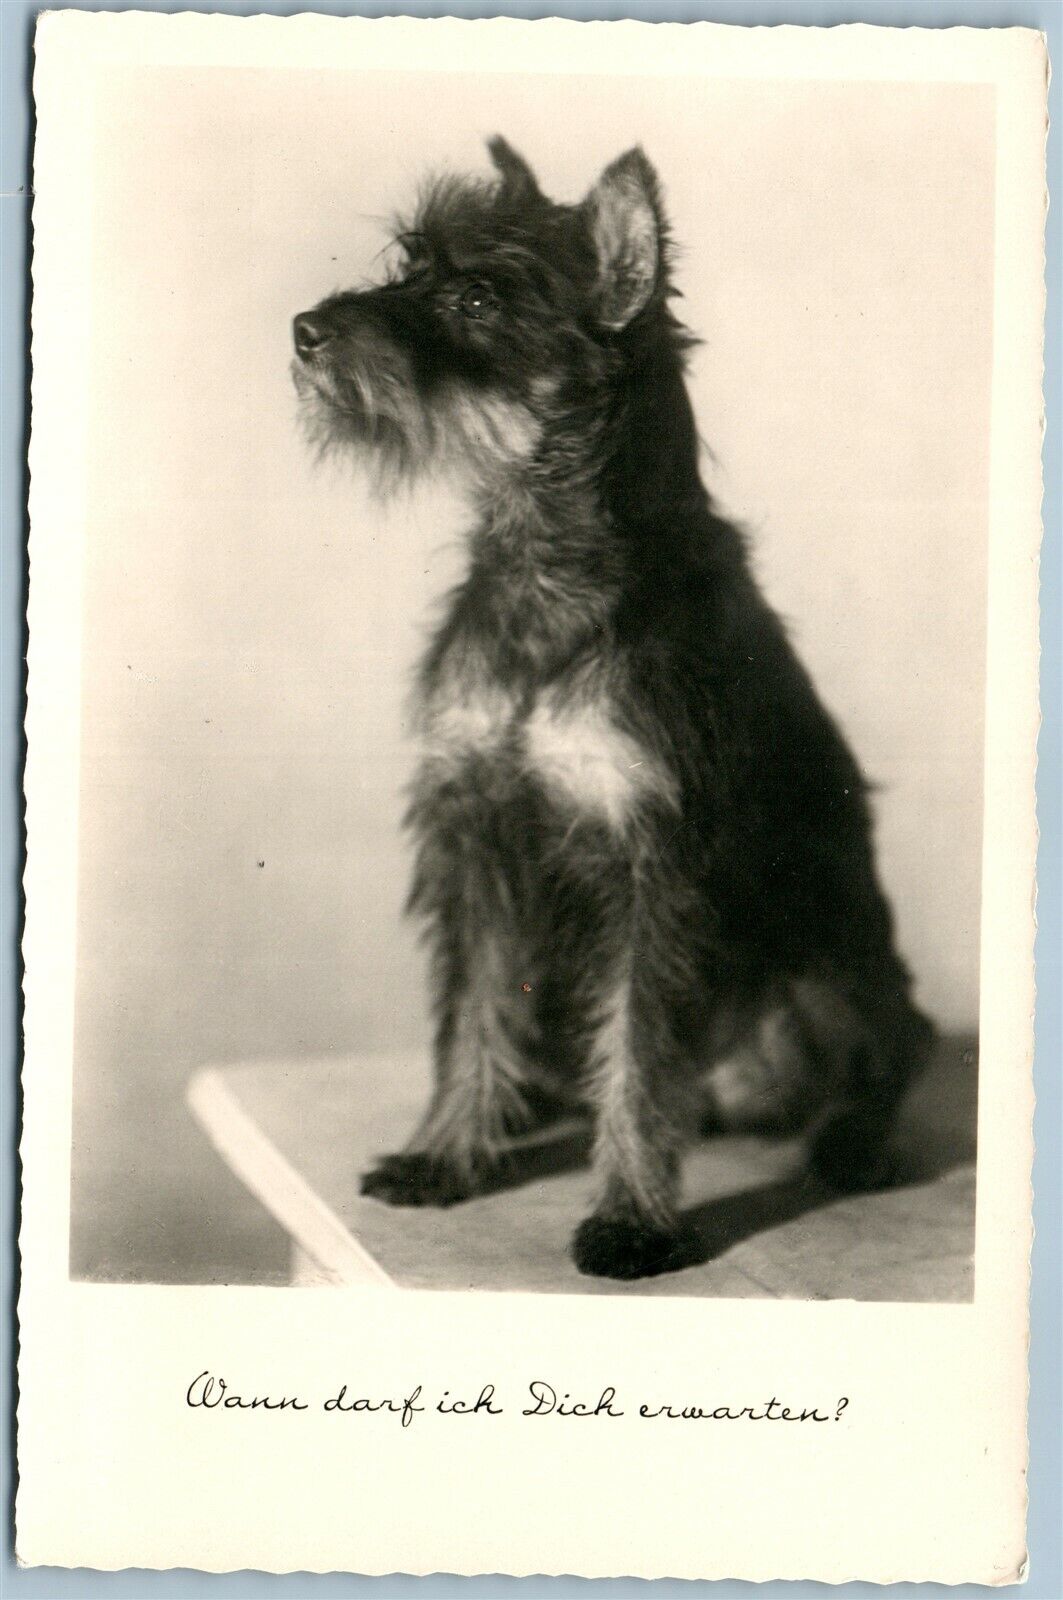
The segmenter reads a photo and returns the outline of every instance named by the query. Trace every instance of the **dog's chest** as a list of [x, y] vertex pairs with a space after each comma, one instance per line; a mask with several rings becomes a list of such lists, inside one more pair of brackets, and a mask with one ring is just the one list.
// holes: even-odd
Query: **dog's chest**
[[555, 687], [542, 692], [529, 704], [519, 702], [501, 686], [452, 684], [440, 686], [427, 702], [424, 719], [425, 753], [429, 767], [447, 781], [465, 770], [475, 782], [475, 768], [491, 772], [492, 788], [506, 782], [534, 781], [562, 809], [577, 816], [594, 818], [620, 831], [645, 799], [674, 800], [674, 787], [668, 775], [636, 738], [620, 726], [608, 696], [588, 685]]

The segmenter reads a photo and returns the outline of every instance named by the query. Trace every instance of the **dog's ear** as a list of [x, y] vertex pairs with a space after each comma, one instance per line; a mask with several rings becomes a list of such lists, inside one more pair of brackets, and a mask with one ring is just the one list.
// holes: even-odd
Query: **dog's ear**
[[634, 147], [608, 166], [581, 205], [598, 259], [598, 318], [606, 328], [621, 330], [645, 307], [663, 275], [662, 236], [663, 222], [657, 177], [653, 167], [640, 147]]
[[517, 199], [525, 201], [541, 196], [534, 173], [522, 156], [499, 134], [488, 141], [488, 151], [492, 161], [501, 176], [503, 187]]

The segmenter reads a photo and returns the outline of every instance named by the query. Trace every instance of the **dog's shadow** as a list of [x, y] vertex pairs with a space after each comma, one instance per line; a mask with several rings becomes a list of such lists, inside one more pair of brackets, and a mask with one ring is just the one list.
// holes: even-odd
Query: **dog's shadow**
[[682, 1267], [704, 1266], [743, 1242], [829, 1205], [838, 1197], [808, 1174], [798, 1171], [791, 1177], [758, 1187], [732, 1192], [687, 1209], [680, 1216]]
[[514, 1140], [502, 1150], [492, 1171], [483, 1178], [477, 1190], [478, 1195], [487, 1196], [537, 1183], [575, 1171], [588, 1165], [593, 1145], [593, 1130], [589, 1120], [567, 1116], [563, 1122]]
[[[977, 1072], [975, 1044], [969, 1037], [941, 1040], [930, 1067], [905, 1102], [891, 1146], [888, 1180], [881, 1187], [893, 1190], [929, 1184], [974, 1159], [976, 1150]], [[758, 1187], [744, 1188], [688, 1207], [681, 1215], [682, 1244], [680, 1265], [687, 1268], [708, 1263], [745, 1241], [839, 1202], [839, 1195], [801, 1168]], [[487, 1187], [489, 1194], [542, 1181], [585, 1167], [591, 1154], [592, 1132], [588, 1123], [570, 1121], [515, 1142]]]

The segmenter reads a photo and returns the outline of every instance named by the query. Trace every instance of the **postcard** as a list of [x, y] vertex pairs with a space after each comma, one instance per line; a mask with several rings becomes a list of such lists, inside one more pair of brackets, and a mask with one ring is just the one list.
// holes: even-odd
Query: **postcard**
[[1008, 1584], [1024, 1574], [1033, 963], [1047, 50], [1036, 32], [73, 13], [45, 14], [36, 32], [22, 1266], [17, 1553], [27, 1565]]

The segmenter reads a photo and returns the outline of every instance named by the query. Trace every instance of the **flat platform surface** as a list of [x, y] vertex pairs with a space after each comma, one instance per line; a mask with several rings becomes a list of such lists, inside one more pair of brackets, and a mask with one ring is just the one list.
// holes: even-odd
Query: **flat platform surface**
[[678, 1272], [626, 1284], [582, 1277], [567, 1256], [568, 1237], [588, 1208], [587, 1135], [576, 1128], [521, 1143], [511, 1186], [445, 1210], [394, 1208], [358, 1194], [358, 1176], [381, 1155], [401, 1148], [425, 1103], [428, 1079], [424, 1061], [397, 1056], [263, 1063], [203, 1069], [188, 1091], [191, 1109], [224, 1159], [291, 1236], [298, 1253], [317, 1267], [323, 1280], [424, 1288], [890, 1301], [963, 1301], [973, 1295], [977, 1054], [969, 1038], [941, 1042], [932, 1065], [908, 1098], [895, 1138], [895, 1184], [882, 1192], [845, 1198], [831, 1197], [802, 1176], [803, 1143], [744, 1136], [712, 1137], [689, 1151], [683, 1169], [683, 1212], [696, 1240], [692, 1265]]

